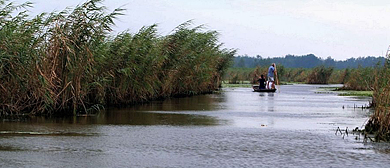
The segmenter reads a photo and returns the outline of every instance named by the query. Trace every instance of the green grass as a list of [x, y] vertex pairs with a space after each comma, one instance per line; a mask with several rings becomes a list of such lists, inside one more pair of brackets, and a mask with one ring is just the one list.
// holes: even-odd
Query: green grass
[[223, 83], [222, 86], [224, 88], [239, 88], [237, 87], [251, 88], [252, 86], [252, 84], [246, 84], [248, 83], [240, 84], [233, 84]]
[[373, 91], [356, 91], [350, 90], [352, 91], [340, 91], [338, 92], [343, 92], [338, 94], [340, 96], [363, 96], [372, 97], [373, 95]]
[[305, 82], [285, 82], [281, 81], [280, 84], [281, 85], [288, 85], [301, 84], [305, 84]]
[[373, 95], [373, 91], [364, 91], [348, 90], [340, 90], [340, 87], [321, 87], [317, 89], [317, 91], [322, 92], [334, 92], [338, 93], [339, 96], [359, 96], [357, 97], [363, 96], [372, 97]]
[[229, 81], [225, 81], [227, 80], [223, 81], [221, 86], [224, 88], [237, 88], [241, 87], [246, 88], [251, 88], [253, 84], [252, 85], [250, 81], [240, 81], [240, 83], [234, 84], [230, 84]]

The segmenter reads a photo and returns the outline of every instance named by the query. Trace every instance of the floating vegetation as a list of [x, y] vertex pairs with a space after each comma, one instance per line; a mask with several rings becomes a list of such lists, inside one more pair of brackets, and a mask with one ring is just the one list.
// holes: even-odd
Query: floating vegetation
[[233, 88], [238, 87], [251, 88], [252, 86], [251, 82], [249, 81], [242, 81], [239, 83], [231, 83], [227, 81], [224, 81], [221, 86], [224, 88]]
[[342, 93], [337, 94], [340, 96], [361, 96], [372, 97], [373, 95], [373, 91], [353, 91], [347, 90], [349, 91], [342, 91]]

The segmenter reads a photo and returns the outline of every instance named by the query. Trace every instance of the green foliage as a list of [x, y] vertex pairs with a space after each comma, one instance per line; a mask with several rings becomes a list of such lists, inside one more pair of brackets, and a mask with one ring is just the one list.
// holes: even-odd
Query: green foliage
[[309, 75], [307, 79], [307, 83], [310, 84], [328, 84], [329, 79], [334, 69], [335, 68], [331, 67], [320, 66], [315, 68], [314, 68], [310, 74]]
[[169, 36], [158, 36], [156, 25], [144, 27], [136, 34], [124, 32], [112, 37], [108, 36], [115, 18], [122, 14], [123, 9], [116, 9], [110, 13], [106, 13], [105, 7], [101, 5], [102, 0], [90, 0], [74, 8], [68, 8], [62, 12], [38, 15], [34, 19], [30, 19], [25, 8], [30, 7], [31, 3], [16, 5], [0, 0], [0, 63], [0, 115], [20, 114], [25, 112], [32, 114], [57, 114], [62, 113], [72, 115], [82, 112], [87, 113], [101, 109], [103, 105], [117, 105], [137, 103], [163, 97], [181, 95], [190, 95], [213, 91], [221, 85], [221, 78], [232, 60], [235, 50], [222, 49], [218, 41], [218, 33], [214, 31], [204, 31], [202, 26], [191, 28], [191, 23], [187, 22], [179, 26]]
[[254, 68], [258, 66], [268, 66], [272, 63], [275, 63], [279, 65], [283, 65], [287, 68], [314, 68], [323, 65], [327, 67], [333, 67], [336, 69], [357, 68], [360, 66], [363, 67], [373, 67], [379, 62], [383, 64], [385, 61], [385, 57], [374, 57], [370, 56], [366, 57], [352, 58], [342, 61], [337, 61], [330, 57], [323, 59], [316, 56], [312, 54], [297, 56], [291, 55], [287, 55], [284, 57], [262, 58], [261, 56], [254, 57], [244, 56], [239, 56], [234, 58], [234, 67], [241, 68]]
[[359, 67], [361, 68], [353, 69], [346, 69], [340, 76], [341, 82], [344, 84], [343, 89], [348, 90], [373, 90], [375, 78], [375, 68], [369, 67], [363, 68]]
[[310, 70], [309, 69], [299, 68], [286, 68], [286, 69], [282, 76], [281, 74], [280, 77], [281, 81], [292, 82], [305, 82], [307, 81], [307, 77], [310, 72]]
[[376, 107], [374, 113], [366, 125], [365, 130], [369, 133], [375, 134], [375, 141], [390, 141], [390, 84], [389, 86], [390, 78], [390, 65], [388, 59], [384, 67], [377, 67], [375, 71], [375, 78], [373, 88], [374, 92], [373, 93], [373, 97], [372, 106]]
[[228, 83], [233, 84], [243, 83], [245, 81], [251, 81], [251, 83], [252, 83], [256, 82], [258, 77], [262, 74], [266, 77], [266, 75], [267, 71], [265, 67], [257, 67], [256, 69], [250, 68], [229, 68], [227, 72], [227, 74], [225, 74], [224, 79], [228, 81]]
[[[363, 67], [348, 69], [336, 70], [331, 67], [320, 66], [312, 69], [300, 68], [286, 68], [282, 65], [277, 65], [278, 79], [279, 77], [280, 82], [288, 82], [286, 83], [295, 82], [302, 83], [323, 84], [327, 83], [338, 84], [344, 84], [341, 90], [350, 90], [373, 91], [374, 79], [376, 71], [379, 67], [374, 68], [370, 67], [363, 68]], [[231, 83], [242, 83], [242, 81], [251, 81], [251, 83], [256, 84], [258, 77], [262, 74], [266, 77], [268, 70], [268, 66], [262, 66], [264, 67], [248, 68], [228, 68], [228, 75], [225, 75], [223, 78]]]

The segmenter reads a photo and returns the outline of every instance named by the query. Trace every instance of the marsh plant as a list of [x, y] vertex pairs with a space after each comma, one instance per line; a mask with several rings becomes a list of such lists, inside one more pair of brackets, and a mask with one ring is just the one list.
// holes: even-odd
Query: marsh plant
[[334, 69], [333, 67], [317, 66], [319, 67], [314, 68], [311, 72], [307, 78], [307, 83], [310, 84], [328, 84], [329, 82], [330, 77]]
[[74, 115], [80, 113], [88, 113], [109, 105], [119, 105], [139, 103], [154, 99], [180, 95], [191, 95], [214, 91], [220, 86], [222, 77], [236, 50], [222, 48], [218, 41], [218, 33], [214, 31], [207, 31], [201, 26], [193, 27], [191, 22], [187, 22], [174, 29], [171, 34], [164, 36], [157, 35], [157, 25], [144, 27], [137, 33], [122, 32], [115, 36], [110, 35], [115, 19], [122, 14], [123, 9], [119, 8], [109, 12], [101, 4], [103, 0], [90, 0], [73, 8], [68, 8], [61, 12], [43, 13], [32, 18], [28, 15], [27, 8], [31, 8], [31, 3], [16, 5], [5, 0], [0, 0], [0, 64], [0, 115], [8, 115], [28, 113], [34, 115], [45, 115], [56, 114]]
[[[383, 68], [376, 68], [374, 78], [375, 76], [375, 81], [373, 87], [374, 92], [373, 93], [373, 99], [372, 103], [375, 108], [375, 111], [366, 125], [365, 130], [369, 133], [375, 134], [375, 141], [390, 141], [390, 83], [389, 85], [390, 79], [390, 61], [388, 60]], [[388, 59], [390, 59], [389, 57], [388, 55]]]
[[340, 89], [347, 90], [368, 91], [373, 91], [374, 87], [376, 69], [380, 68], [382, 68], [378, 66], [376, 67], [362, 67], [351, 69], [339, 70], [334, 72], [331, 76], [330, 82], [335, 83], [340, 83], [344, 86]]

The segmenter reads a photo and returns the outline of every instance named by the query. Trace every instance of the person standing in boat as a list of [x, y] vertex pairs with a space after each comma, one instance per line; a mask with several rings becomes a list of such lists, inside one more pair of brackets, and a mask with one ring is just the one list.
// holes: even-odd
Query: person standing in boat
[[265, 80], [264, 75], [260, 75], [262, 76], [258, 79], [259, 85], [259, 89], [265, 89], [266, 88], [265, 85]]
[[[275, 89], [275, 76], [276, 72], [275, 63], [271, 63], [273, 64], [269, 67], [268, 72], [268, 74], [267, 89]], [[269, 88], [269, 84], [271, 83], [271, 88]]]

